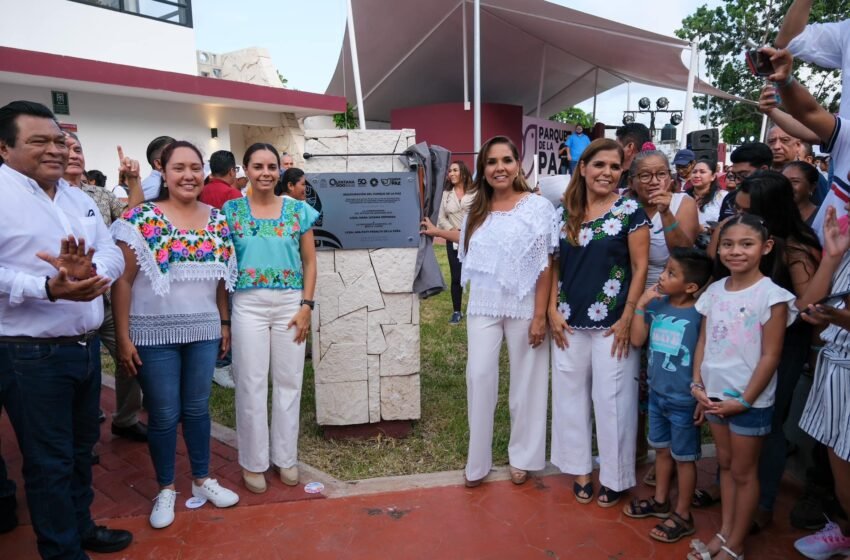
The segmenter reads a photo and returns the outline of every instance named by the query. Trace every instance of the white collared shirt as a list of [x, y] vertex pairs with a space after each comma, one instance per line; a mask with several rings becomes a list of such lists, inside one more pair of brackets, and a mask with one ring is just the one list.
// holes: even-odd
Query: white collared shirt
[[123, 255], [110, 236], [94, 200], [79, 189], [71, 187], [66, 181], [60, 180], [52, 200], [36, 182], [4, 164], [0, 169], [0, 190], [2, 198], [0, 205], [0, 336], [54, 337], [79, 335], [99, 328], [103, 320], [103, 303], [100, 297], [90, 302], [48, 301], [45, 289], [45, 277], [57, 275], [55, 268], [35, 255], [41, 251], [58, 256], [62, 239], [70, 235], [84, 239], [87, 247], [94, 247], [96, 251], [93, 260], [99, 274], [114, 280], [122, 274], [124, 266]]
[[147, 201], [152, 200], [158, 197], [160, 190], [162, 178], [162, 173], [156, 170], [152, 170], [151, 174], [142, 181], [142, 187], [144, 194], [144, 200]]

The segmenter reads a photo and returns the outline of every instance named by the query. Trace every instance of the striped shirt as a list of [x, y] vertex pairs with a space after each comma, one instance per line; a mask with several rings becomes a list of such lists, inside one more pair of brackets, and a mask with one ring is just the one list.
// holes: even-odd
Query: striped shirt
[[[830, 323], [826, 329], [820, 335], [823, 342], [834, 350], [838, 350], [844, 353], [850, 353], [850, 332], [834, 324]], [[835, 293], [850, 290], [850, 250], [844, 256], [841, 263], [835, 273], [832, 282], [831, 293]], [[834, 306], [839, 309], [846, 309], [846, 304], [843, 299]]]

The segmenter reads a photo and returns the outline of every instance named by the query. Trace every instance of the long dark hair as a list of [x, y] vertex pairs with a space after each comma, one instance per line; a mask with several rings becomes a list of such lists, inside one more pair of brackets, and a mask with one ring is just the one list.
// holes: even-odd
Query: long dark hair
[[703, 196], [698, 197], [694, 189], [692, 188], [689, 194], [696, 199], [699, 211], [703, 211], [704, 207], [712, 201], [720, 188], [717, 178], [716, 164], [714, 164], [711, 160], [705, 159], [697, 161], [694, 166], [695, 167], [700, 164], [705, 164], [715, 175], [714, 180], [710, 183], [708, 192]]
[[[763, 243], [772, 238], [762, 219], [754, 214], [742, 213], [732, 217], [722, 225], [719, 234], [718, 252], [715, 256], [713, 277], [716, 281], [731, 275], [730, 271], [721, 261], [719, 254], [720, 246], [726, 232], [732, 227], [738, 225], [744, 225], [758, 233]], [[772, 279], [779, 275], [779, 269], [783, 268], [781, 260], [776, 258], [777, 248], [783, 243], [781, 239], [774, 239], [774, 247], [767, 255], [763, 255], [759, 264], [759, 269], [763, 275]]]
[[794, 201], [793, 188], [789, 180], [781, 173], [774, 171], [757, 171], [745, 179], [740, 186], [740, 191], [749, 194], [751, 199], [749, 212], [761, 218], [770, 235], [775, 242], [782, 240], [781, 246], [773, 250], [777, 257], [778, 264], [784, 264], [778, 274], [770, 277], [779, 285], [793, 292], [789, 269], [794, 264], [803, 263], [811, 277], [818, 266], [811, 253], [820, 254], [822, 247], [813, 229], [803, 221], [798, 208]]
[[587, 209], [587, 187], [585, 178], [579, 171], [582, 162], [585, 166], [599, 153], [605, 151], [617, 151], [622, 165], [624, 157], [623, 148], [617, 141], [603, 138], [592, 141], [581, 155], [577, 172], [573, 174], [569, 184], [562, 198], [562, 203], [567, 212], [567, 222], [565, 228], [567, 241], [573, 245], [578, 245], [578, 237], [584, 215]]
[[[473, 188], [473, 183], [470, 171], [465, 163], [461, 160], [453, 160], [450, 165], [458, 165], [460, 174], [460, 181], [463, 185], [465, 193], [471, 192]], [[444, 190], [452, 190], [453, 186], [448, 177], [448, 172], [447, 174], [444, 186]]]
[[807, 162], [798, 160], [790, 162], [783, 167], [783, 171], [789, 168], [796, 168], [800, 171], [811, 189], [816, 189], [821, 175], [815, 166]]
[[305, 175], [304, 171], [298, 168], [293, 167], [288, 169], [282, 174], [278, 183], [275, 189], [275, 194], [279, 196], [289, 192], [289, 184], [297, 184]]
[[155, 202], [168, 199], [169, 195], [165, 180], [167, 163], [173, 155], [175, 150], [179, 148], [188, 148], [195, 152], [202, 166], [204, 159], [202, 153], [195, 145], [187, 141], [181, 140], [179, 141], [174, 141], [167, 145], [162, 151], [159, 158], [162, 169], [162, 174], [160, 190], [157, 196], [154, 200]]
[[473, 201], [467, 218], [464, 245], [464, 251], [468, 250], [470, 240], [475, 231], [484, 223], [491, 210], [491, 204], [494, 191], [485, 178], [486, 159], [490, 148], [498, 144], [503, 144], [508, 146], [518, 166], [518, 172], [512, 183], [513, 190], [517, 192], [531, 192], [523, 174], [518, 150], [515, 144], [506, 136], [495, 136], [486, 141], [482, 146], [477, 156], [476, 167], [476, 177], [473, 187], [478, 194]]

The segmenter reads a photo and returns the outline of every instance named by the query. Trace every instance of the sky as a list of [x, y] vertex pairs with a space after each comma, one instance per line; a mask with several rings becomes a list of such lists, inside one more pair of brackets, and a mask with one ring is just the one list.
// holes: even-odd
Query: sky
[[[254, 46], [264, 47], [270, 51], [273, 62], [288, 81], [289, 88], [321, 93], [325, 91], [335, 69], [345, 30], [347, 9], [345, 0], [241, 0], [235, 10], [233, 0], [196, 0], [193, 15], [197, 49], [215, 52], [226, 52]], [[723, 0], [655, 0], [649, 3], [630, 0], [551, 0], [556, 3], [601, 17], [670, 36], [685, 17], [705, 3], [712, 7], [721, 4]], [[597, 120], [610, 124], [618, 124], [627, 105], [627, 98], [631, 99], [631, 109], [637, 109], [637, 100], [645, 95], [654, 101], [663, 95], [670, 100], [671, 108], [684, 108], [685, 92], [635, 84], [617, 87], [597, 97]], [[698, 122], [699, 115], [692, 114], [690, 130], [703, 128]], [[588, 112], [592, 111], [592, 100], [577, 105]], [[637, 120], [649, 124], [647, 115]], [[422, 1], [418, 0], [384, 0], [389, 1]], [[659, 128], [666, 123], [658, 121]]]

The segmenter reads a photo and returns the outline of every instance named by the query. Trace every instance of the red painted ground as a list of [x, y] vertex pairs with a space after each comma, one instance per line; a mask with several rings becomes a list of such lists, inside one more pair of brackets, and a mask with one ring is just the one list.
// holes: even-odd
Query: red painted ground
[[[657, 521], [628, 519], [618, 507], [609, 509], [577, 504], [571, 495], [571, 478], [562, 475], [531, 479], [519, 488], [507, 481], [488, 483], [472, 490], [460, 486], [336, 499], [308, 500], [301, 486], [291, 490], [274, 479], [267, 494], [256, 496], [242, 489], [234, 450], [216, 441], [213, 448], [215, 476], [239, 490], [242, 500], [236, 508], [218, 511], [209, 504], [194, 512], [179, 508], [176, 523], [164, 530], [150, 529], [147, 518], [156, 487], [145, 445], [111, 440], [106, 421], [101, 439], [102, 466], [96, 468], [94, 513], [101, 523], [134, 531], [135, 540], [129, 549], [114, 555], [92, 555], [96, 558], [167, 559], [364, 559], [371, 558], [430, 559], [579, 559], [584, 560], [683, 559], [687, 553], [689, 538], [671, 546], [650, 540], [648, 532]], [[788, 526], [788, 512], [797, 488], [783, 486], [774, 527], [749, 541], [746, 560], [799, 559], [791, 544], [802, 534]], [[0, 559], [24, 560], [37, 558], [34, 535], [27, 524], [0, 538]], [[3, 453], [15, 478], [19, 480], [20, 459], [16, 447], [10, 442], [11, 429], [6, 419], [0, 423]], [[707, 540], [719, 526], [719, 506], [695, 513], [699, 539]], [[707, 460], [701, 465], [700, 480], [705, 485], [713, 476], [713, 461]], [[189, 479], [185, 474], [178, 483], [181, 504], [188, 497]], [[113, 393], [104, 388], [104, 403], [108, 409]], [[650, 495], [650, 488], [639, 487], [635, 494]], [[184, 455], [177, 471], [187, 471]], [[24, 506], [18, 512], [28, 522]], [[26, 502], [19, 488], [20, 503]]]

